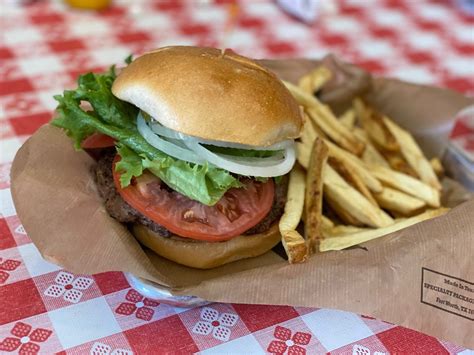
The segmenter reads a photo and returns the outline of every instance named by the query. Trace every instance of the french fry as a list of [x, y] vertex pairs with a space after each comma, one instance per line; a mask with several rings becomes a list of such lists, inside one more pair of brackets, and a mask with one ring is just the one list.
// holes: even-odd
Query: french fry
[[438, 209], [425, 211], [424, 213], [405, 219], [399, 221], [387, 227], [376, 229], [369, 229], [352, 234], [332, 237], [323, 239], [320, 243], [320, 250], [321, 252], [333, 250], [340, 250], [372, 240], [411, 226], [415, 224], [441, 215], [447, 212], [450, 209], [444, 208], [440, 208]]
[[357, 137], [365, 142], [366, 146], [364, 151], [361, 157], [361, 159], [364, 163], [370, 167], [372, 165], [380, 165], [388, 168], [390, 166], [383, 156], [375, 147], [370, 141], [366, 132], [362, 129], [358, 127], [354, 127], [353, 131]]
[[359, 175], [364, 184], [373, 192], [382, 192], [382, 184], [374, 177], [369, 168], [365, 165], [363, 161], [356, 156], [348, 152], [334, 144], [332, 142], [326, 141], [327, 146], [328, 144], [329, 152], [330, 156], [333, 156], [343, 161], [352, 167], [354, 172]]
[[354, 127], [353, 130], [354, 134], [361, 140], [365, 142], [366, 146], [361, 158], [367, 165], [380, 165], [388, 168], [390, 167], [395, 170], [400, 171], [412, 176], [417, 177], [416, 173], [414, 172], [403, 158], [399, 152], [393, 151], [389, 151], [379, 147], [380, 151], [374, 145], [369, 138], [368, 133], [363, 129], [358, 127]]
[[374, 165], [378, 165], [383, 166], [389, 168], [390, 166], [383, 156], [372, 144], [368, 143], [361, 158], [364, 163], [370, 167], [370, 166]]
[[312, 121], [306, 113], [304, 113], [305, 118], [303, 127], [300, 139], [305, 144], [312, 146], [312, 145], [318, 136], [318, 132], [317, 132], [313, 122]]
[[329, 140], [329, 136], [316, 124], [314, 120], [312, 120], [312, 125], [314, 129], [318, 136], [325, 139], [325, 140]]
[[[364, 166], [362, 162], [358, 163], [359, 159], [348, 152], [341, 149], [329, 141], [324, 141], [329, 147], [331, 156], [341, 161], [345, 168], [340, 168], [345, 170], [348, 175], [346, 176], [363, 195], [367, 197], [372, 204], [377, 205], [369, 190], [377, 192], [381, 192], [383, 187], [381, 183], [371, 174], [368, 168]], [[297, 160], [307, 171], [309, 168], [309, 163], [311, 151], [311, 147], [309, 143], [310, 138], [305, 138], [304, 142], [296, 142], [296, 150]], [[355, 222], [352, 218], [346, 216], [345, 221], [348, 223]], [[309, 134], [303, 134], [302, 141], [304, 136], [309, 136]]]
[[331, 219], [324, 215], [322, 215], [321, 218], [322, 229], [329, 229], [334, 227], [335, 225], [333, 221]]
[[320, 106], [314, 107], [310, 107], [306, 109], [309, 115], [327, 136], [342, 147], [356, 155], [360, 155], [363, 152], [365, 145], [362, 141], [358, 140], [352, 132], [336, 119], [329, 107], [321, 104]]
[[359, 139], [365, 143], [365, 144], [370, 143], [369, 137], [367, 133], [364, 129], [357, 126], [352, 127], [352, 131], [356, 136]]
[[345, 145], [349, 144], [344, 136], [339, 133], [336, 128], [324, 119], [322, 120], [318, 109], [312, 108], [305, 108], [308, 115], [313, 122], [316, 127], [328, 137], [332, 140], [341, 145]]
[[322, 65], [317, 68], [310, 74], [312, 78], [312, 91], [315, 92], [319, 91], [332, 77], [332, 72], [326, 67]]
[[306, 242], [302, 236], [296, 231], [296, 229], [301, 219], [303, 213], [305, 193], [305, 184], [306, 178], [303, 169], [297, 165], [296, 165], [290, 173], [286, 204], [285, 205], [284, 212], [279, 222], [279, 229], [282, 236], [282, 243], [288, 258], [289, 263], [297, 263], [304, 262], [308, 254]]
[[416, 172], [407, 162], [400, 152], [391, 151], [383, 150], [382, 148], [382, 154], [388, 162], [390, 167], [394, 170], [398, 171], [411, 176], [418, 179], [419, 177]]
[[329, 238], [334, 237], [349, 235], [369, 230], [374, 230], [370, 228], [363, 228], [351, 225], [339, 225], [337, 226], [332, 227], [334, 228], [325, 229], [323, 233], [325, 238]]
[[[349, 129], [352, 130], [354, 127], [356, 119], [356, 115], [354, 109], [350, 108], [352, 109], [349, 109], [343, 114], [339, 117], [339, 121], [345, 126]], [[356, 136], [358, 135], [355, 136], [358, 138], [360, 138]]]
[[385, 209], [392, 211], [405, 216], [410, 216], [419, 213], [426, 206], [425, 202], [417, 198], [411, 196], [402, 192], [388, 187], [384, 187], [382, 192], [378, 194], [374, 194], [374, 196], [380, 206]]
[[304, 170], [296, 164], [290, 174], [287, 195], [287, 201], [285, 205], [285, 210], [279, 224], [280, 231], [296, 229], [303, 213], [305, 192], [305, 186], [306, 178]]
[[299, 87], [304, 91], [310, 94], [314, 94], [314, 92], [312, 88], [313, 86], [312, 81], [312, 77], [308, 74], [300, 78], [300, 79], [298, 82], [298, 87]]
[[301, 142], [296, 142], [296, 149], [297, 159], [300, 164], [307, 170], [309, 164], [311, 151], [313, 144], [317, 137], [325, 138], [325, 135], [310, 119], [305, 120], [301, 136]]
[[326, 160], [328, 155], [328, 149], [322, 138], [317, 138], [314, 142], [311, 153], [306, 179], [305, 212], [305, 233], [309, 252], [313, 252], [318, 249], [318, 245], [319, 241], [322, 237], [321, 227], [323, 184], [322, 173], [323, 175], [323, 169], [326, 164]]
[[394, 188], [426, 202], [428, 206], [436, 208], [440, 206], [440, 195], [438, 190], [421, 181], [414, 178], [406, 174], [383, 167], [379, 166], [373, 166], [371, 169], [374, 176], [387, 186]]
[[298, 263], [302, 263], [306, 261], [308, 253], [308, 249], [306, 245], [305, 241], [301, 235], [295, 230], [287, 230], [282, 232], [282, 244], [288, 257], [288, 262], [291, 264]]
[[386, 126], [398, 143], [401, 153], [411, 168], [415, 171], [422, 181], [436, 189], [441, 189], [441, 185], [432, 167], [424, 155], [411, 134], [396, 124], [387, 117], [383, 117], [383, 120]]
[[356, 98], [353, 102], [356, 114], [361, 124], [371, 139], [379, 146], [390, 151], [399, 151], [400, 147], [398, 143], [386, 126], [383, 119], [382, 115], [365, 104], [360, 98]]
[[311, 72], [304, 76], [299, 80], [298, 86], [306, 92], [312, 94], [319, 90], [331, 79], [332, 75], [331, 71], [325, 66], [321, 65], [315, 69]]
[[[303, 262], [314, 251], [340, 250], [399, 230], [419, 222], [445, 213], [448, 209], [440, 208], [440, 184], [438, 178], [444, 172], [439, 159], [427, 160], [412, 135], [358, 97], [353, 100], [353, 106], [337, 119], [329, 106], [319, 101], [314, 92], [320, 89], [330, 78], [330, 71], [323, 66], [300, 78], [298, 86], [287, 82], [283, 82], [304, 110], [305, 121], [300, 138], [296, 143], [297, 164], [290, 174], [287, 203], [279, 225], [282, 241], [290, 263]], [[295, 230], [302, 219], [305, 225], [305, 238]], [[362, 127], [356, 126], [357, 120]], [[438, 208], [433, 211], [426, 208]]]
[[308, 114], [317, 126], [334, 141], [341, 145], [341, 146], [357, 155], [361, 154], [364, 149], [364, 143], [357, 139], [353, 133], [341, 123], [338, 120], [331, 111], [329, 107], [321, 103], [317, 98], [291, 83], [284, 81], [285, 85], [299, 103], [305, 107]]
[[299, 164], [307, 170], [309, 165], [310, 158], [311, 152], [311, 146], [308, 144], [301, 142], [296, 142], [295, 145], [296, 153], [296, 157]]
[[392, 218], [382, 210], [371, 203], [358, 191], [351, 186], [328, 164], [327, 164], [323, 172], [324, 193], [329, 200], [335, 202], [348, 214], [364, 224], [374, 227], [381, 227], [389, 225], [394, 222]]
[[304, 106], [305, 108], [318, 106], [321, 105], [321, 104], [317, 98], [311, 94], [307, 92], [306, 92], [297, 86], [287, 81], [283, 81], [284, 84], [299, 104]]
[[374, 206], [378, 206], [376, 201], [365, 184], [363, 182], [359, 175], [355, 172], [353, 166], [344, 161], [334, 157], [329, 157], [328, 162], [334, 170], [336, 170], [341, 177], [352, 186], [368, 199]]
[[356, 218], [351, 214], [349, 212], [347, 208], [342, 201], [338, 200], [337, 197], [330, 195], [326, 192], [324, 192], [324, 200], [331, 209], [332, 212], [344, 223], [350, 224], [350, 225], [363, 227], [365, 224], [361, 221]]
[[439, 178], [443, 177], [445, 172], [444, 173], [444, 168], [439, 158], [437, 157], [430, 159], [430, 164], [438, 177]]

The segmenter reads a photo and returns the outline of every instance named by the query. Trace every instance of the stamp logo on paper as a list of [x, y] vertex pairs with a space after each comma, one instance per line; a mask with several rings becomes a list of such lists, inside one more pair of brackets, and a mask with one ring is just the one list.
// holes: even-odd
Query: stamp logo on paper
[[474, 320], [474, 283], [469, 281], [448, 275], [426, 268], [422, 267], [421, 294], [421, 302], [434, 307], [470, 320]]

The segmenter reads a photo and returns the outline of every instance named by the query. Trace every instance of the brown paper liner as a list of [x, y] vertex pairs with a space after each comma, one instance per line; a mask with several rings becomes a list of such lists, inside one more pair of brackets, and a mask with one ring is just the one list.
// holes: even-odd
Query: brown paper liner
[[[462, 187], [454, 181], [446, 180], [444, 198], [447, 205], [458, 206], [444, 216], [427, 221], [352, 249], [315, 255], [304, 264], [290, 265], [273, 251], [256, 258], [239, 261], [211, 270], [198, 270], [178, 265], [143, 249], [124, 226], [108, 216], [98, 196], [90, 171], [93, 160], [83, 152], [75, 152], [69, 138], [59, 129], [46, 125], [36, 132], [17, 153], [11, 171], [12, 193], [18, 214], [27, 232], [45, 259], [73, 272], [91, 274], [109, 271], [124, 271], [169, 287], [177, 294], [198, 296], [211, 301], [227, 302], [273, 304], [335, 308], [372, 316], [421, 331], [469, 347], [474, 348], [474, 329], [473, 280], [474, 202]], [[376, 106], [406, 127], [418, 131], [433, 124], [448, 120], [460, 109], [473, 101], [451, 91], [377, 78], [373, 83], [368, 76], [350, 70], [344, 73], [346, 80], [359, 80], [358, 86], [348, 91], [341, 90], [341, 82], [332, 83], [334, 91], [321, 93], [339, 110], [349, 102], [354, 92], [368, 92], [371, 100]], [[314, 67], [316, 62], [307, 60], [262, 61], [284, 79], [294, 81]]]

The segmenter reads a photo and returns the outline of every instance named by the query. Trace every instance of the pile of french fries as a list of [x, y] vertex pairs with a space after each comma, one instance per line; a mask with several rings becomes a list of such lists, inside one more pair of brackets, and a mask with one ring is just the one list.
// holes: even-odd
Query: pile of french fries
[[[312, 253], [348, 248], [402, 229], [417, 223], [446, 213], [448, 209], [440, 206], [441, 185], [438, 178], [443, 175], [443, 168], [438, 158], [428, 161], [411, 134], [385, 115], [377, 111], [361, 98], [354, 98], [352, 107], [340, 117], [336, 117], [330, 108], [313, 95], [332, 77], [327, 67], [320, 66], [300, 79], [298, 86], [285, 81], [286, 86], [304, 110], [305, 121], [301, 137], [296, 146], [298, 162], [290, 174], [287, 203], [279, 225], [283, 244], [290, 263], [304, 262]], [[301, 219], [304, 221], [304, 233], [298, 231]]]

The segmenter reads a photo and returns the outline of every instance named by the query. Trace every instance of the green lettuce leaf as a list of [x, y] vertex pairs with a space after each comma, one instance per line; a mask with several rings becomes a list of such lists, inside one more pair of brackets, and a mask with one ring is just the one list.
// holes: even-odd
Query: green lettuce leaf
[[160, 162], [156, 160], [152, 161], [145, 159], [142, 165], [154, 174], [158, 176], [169, 186], [173, 186], [173, 189], [193, 199], [208, 205], [212, 205], [219, 201], [223, 194], [222, 191], [226, 191], [231, 187], [240, 187], [243, 185], [225, 170], [213, 168], [208, 165], [192, 165], [184, 161], [174, 160], [170, 158]]
[[162, 180], [169, 186], [192, 199], [197, 200], [208, 205], [214, 205], [230, 187], [240, 187], [241, 183], [225, 171], [221, 169], [211, 168], [207, 165], [192, 165], [186, 162], [174, 159], [168, 156], [162, 160], [150, 160], [144, 155], [139, 155], [132, 150], [125, 146], [116, 146], [121, 159], [116, 165], [117, 171], [121, 172], [121, 176], [120, 180], [122, 185], [128, 185], [133, 176], [140, 176], [145, 168], [147, 169]]
[[129, 185], [133, 177], [138, 177], [142, 175], [143, 169], [142, 158], [132, 150], [126, 146], [120, 143], [117, 143], [116, 147], [121, 159], [115, 166], [116, 171], [121, 172], [120, 179], [121, 186], [125, 187]]
[[241, 183], [227, 171], [211, 165], [196, 165], [175, 159], [156, 149], [147, 142], [138, 132], [136, 125], [137, 107], [116, 98], [111, 91], [112, 84], [116, 77], [115, 68], [111, 67], [107, 73], [103, 74], [88, 73], [79, 77], [77, 89], [66, 91], [61, 95], [54, 96], [58, 102], [57, 111], [57, 117], [52, 121], [53, 125], [63, 128], [73, 140], [76, 149], [81, 149], [81, 142], [93, 133], [99, 132], [114, 138], [117, 142], [117, 148], [123, 160], [116, 166], [121, 175], [121, 184], [123, 188], [129, 185], [132, 177], [140, 176], [144, 169], [148, 169], [173, 189], [195, 200], [207, 205], [213, 205], [218, 202], [227, 190], [233, 187], [240, 187]]

